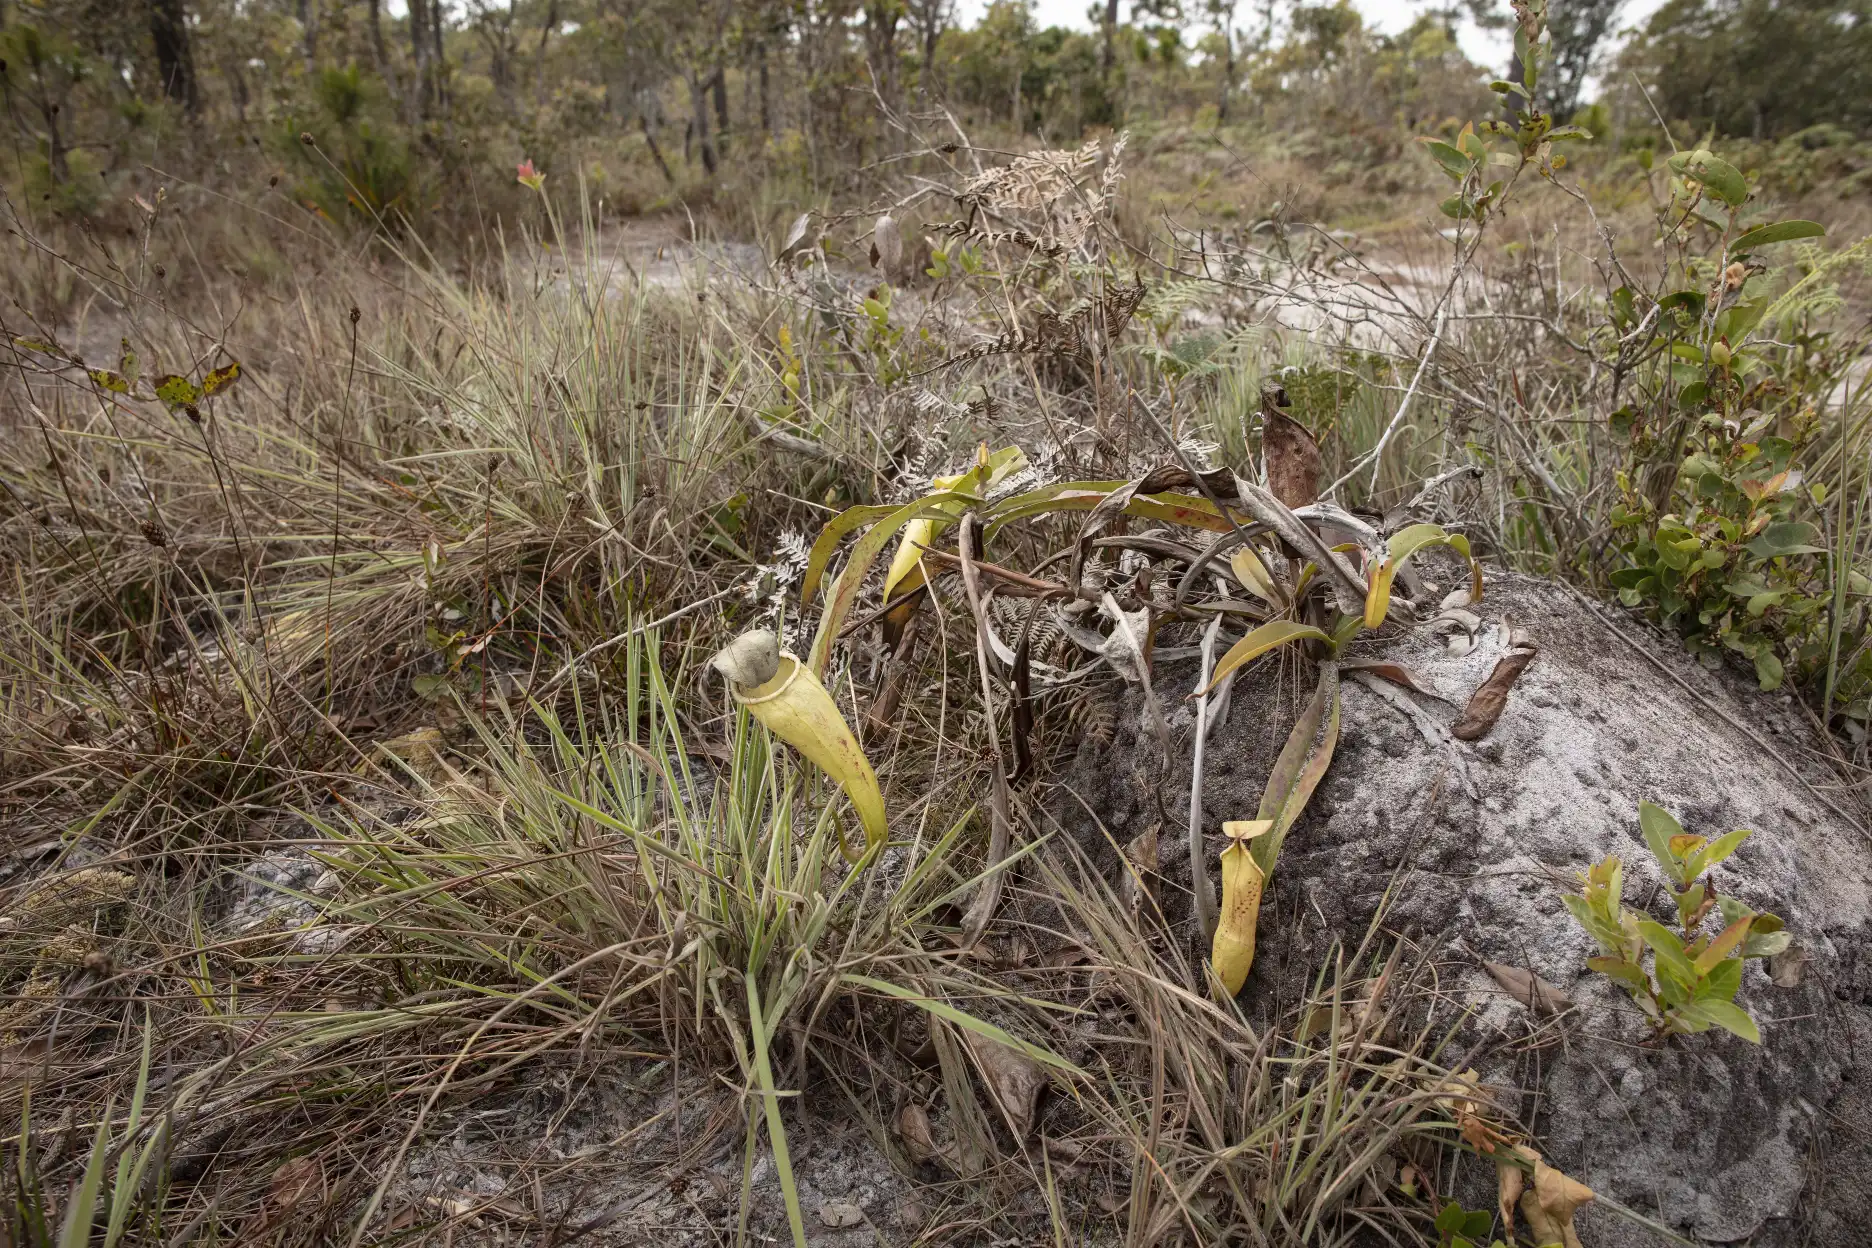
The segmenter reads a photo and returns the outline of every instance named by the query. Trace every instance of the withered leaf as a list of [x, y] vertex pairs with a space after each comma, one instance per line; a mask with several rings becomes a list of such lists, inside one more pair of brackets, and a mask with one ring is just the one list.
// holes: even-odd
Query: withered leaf
[[1015, 1140], [1023, 1143], [1032, 1132], [1038, 1097], [1048, 1082], [1039, 1065], [1012, 1047], [974, 1032], [967, 1032], [967, 1042], [993, 1098], [1000, 1109]]
[[1122, 865], [1118, 888], [1119, 897], [1134, 917], [1153, 911], [1157, 904], [1158, 875], [1160, 866], [1159, 825], [1154, 824], [1146, 832], [1131, 841], [1125, 848], [1125, 861]]
[[1262, 442], [1270, 490], [1281, 503], [1294, 510], [1318, 502], [1322, 458], [1317, 442], [1308, 430], [1281, 410], [1287, 404], [1284, 390], [1277, 386], [1263, 390], [1261, 409], [1263, 424]]
[[1505, 708], [1509, 692], [1538, 650], [1530, 646], [1509, 651], [1500, 659], [1488, 678], [1472, 695], [1452, 728], [1452, 734], [1460, 740], [1473, 741], [1487, 735], [1497, 722]]
[[1513, 1242], [1515, 1208], [1523, 1193], [1526, 1176], [1520, 1166], [1506, 1160], [1498, 1159], [1498, 1212], [1502, 1221], [1501, 1230], [1508, 1242]]
[[880, 269], [887, 278], [895, 279], [903, 267], [904, 244], [898, 223], [888, 214], [877, 218], [874, 227], [872, 244], [873, 264]]
[[1803, 981], [1805, 968], [1812, 956], [1810, 952], [1799, 944], [1792, 945], [1767, 959], [1767, 968], [1772, 983], [1778, 987], [1787, 988], [1797, 987]]
[[1481, 965], [1487, 972], [1510, 996], [1537, 1015], [1558, 1014], [1572, 1008], [1574, 1003], [1566, 993], [1550, 982], [1526, 969], [1505, 964], [1484, 960]]
[[1345, 672], [1365, 672], [1391, 683], [1420, 694], [1446, 702], [1452, 700], [1432, 688], [1426, 680], [1404, 664], [1382, 660], [1343, 661], [1340, 668]]
[[855, 1204], [841, 1201], [822, 1204], [817, 1211], [817, 1215], [822, 1224], [829, 1228], [838, 1229], [854, 1227], [863, 1224], [866, 1219], [863, 1210]]
[[929, 1115], [923, 1107], [914, 1103], [907, 1103], [899, 1113], [897, 1121], [898, 1133], [913, 1164], [918, 1165], [940, 1160], [947, 1161], [947, 1154], [935, 1141]]
[[1533, 1187], [1521, 1195], [1521, 1210], [1542, 1244], [1561, 1243], [1567, 1248], [1583, 1248], [1572, 1219], [1576, 1210], [1597, 1198], [1592, 1190], [1547, 1164], [1539, 1153], [1524, 1147], [1517, 1151], [1533, 1163]]
[[309, 1154], [290, 1159], [276, 1169], [270, 1179], [266, 1200], [269, 1206], [281, 1211], [290, 1210], [319, 1193], [323, 1186], [323, 1167], [317, 1155]]

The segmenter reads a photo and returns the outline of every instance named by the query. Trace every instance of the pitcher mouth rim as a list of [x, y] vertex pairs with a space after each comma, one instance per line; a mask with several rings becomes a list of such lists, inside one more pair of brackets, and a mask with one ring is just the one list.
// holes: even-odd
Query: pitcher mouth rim
[[792, 664], [791, 669], [778, 687], [767, 693], [752, 697], [744, 695], [737, 690], [733, 692], [736, 701], [745, 706], [752, 706], [766, 703], [780, 697], [787, 692], [805, 669], [805, 665], [791, 651], [781, 650], [779, 656], [781, 660]]

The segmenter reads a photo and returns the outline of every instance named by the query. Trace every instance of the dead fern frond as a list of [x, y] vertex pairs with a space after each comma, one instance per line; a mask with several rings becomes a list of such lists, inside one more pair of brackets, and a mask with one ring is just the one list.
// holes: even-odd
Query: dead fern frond
[[1100, 143], [1094, 138], [1075, 150], [1039, 150], [1016, 157], [1007, 165], [986, 170], [967, 181], [955, 196], [965, 207], [999, 213], [1044, 210], [1077, 190], [1078, 184], [1092, 169], [1099, 155]]

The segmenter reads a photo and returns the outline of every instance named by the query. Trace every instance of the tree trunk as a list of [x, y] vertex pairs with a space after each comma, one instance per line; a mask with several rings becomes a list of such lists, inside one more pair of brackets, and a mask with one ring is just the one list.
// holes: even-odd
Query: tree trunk
[[547, 99], [546, 56], [551, 35], [556, 31], [560, 21], [559, 0], [550, 0], [547, 13], [542, 25], [538, 47], [536, 51], [536, 112], [543, 114]]
[[1231, 23], [1224, 25], [1222, 32], [1225, 47], [1224, 72], [1218, 108], [1218, 122], [1226, 122], [1229, 117], [1232, 93], [1237, 71], [1236, 49]]
[[648, 117], [640, 110], [638, 116], [640, 127], [649, 151], [667, 183], [673, 187], [677, 182], [656, 140]]
[[413, 98], [412, 121], [428, 116], [433, 94], [433, 74], [430, 62], [430, 42], [427, 29], [429, 9], [426, 0], [411, 0], [408, 11], [412, 58], [415, 68], [415, 79], [412, 92]]
[[189, 27], [183, 0], [150, 0], [149, 20], [152, 40], [156, 54], [164, 93], [169, 99], [181, 105], [189, 116], [195, 116], [199, 105], [196, 75], [194, 71]]
[[705, 171], [708, 175], [713, 176], [717, 169], [717, 155], [710, 136], [708, 113], [707, 89], [709, 85], [699, 74], [692, 72], [687, 75], [690, 90], [692, 118], [691, 127]]
[[384, 40], [381, 21], [381, 0], [368, 0], [368, 22], [376, 68], [380, 74], [387, 76], [389, 71], [387, 51]]
[[317, 49], [319, 29], [319, 0], [298, 0], [297, 11], [298, 18], [302, 26], [302, 53], [308, 72], [316, 67]]
[[1119, 11], [1119, 0], [1107, 0], [1103, 24], [1102, 73], [1108, 87], [1115, 60], [1115, 36]]
[[[446, 69], [444, 43], [445, 16], [441, 0], [434, 0], [430, 7], [428, 30], [431, 43], [432, 65], [435, 82], [434, 93], [437, 103], [445, 105], [447, 101]], [[412, 7], [422, 4], [424, 0], [412, 0]]]
[[759, 46], [758, 55], [759, 114], [762, 131], [765, 137], [771, 138], [773, 131], [771, 104], [772, 100], [768, 56], [765, 43]]
[[716, 147], [722, 155], [727, 155], [730, 133], [730, 119], [724, 66], [717, 64], [712, 75], [712, 92], [716, 118]]

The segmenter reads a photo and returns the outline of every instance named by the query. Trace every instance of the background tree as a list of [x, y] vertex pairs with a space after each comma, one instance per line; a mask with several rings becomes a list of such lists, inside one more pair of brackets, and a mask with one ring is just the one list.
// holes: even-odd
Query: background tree
[[1642, 77], [1666, 117], [1734, 135], [1771, 139], [1825, 123], [1864, 133], [1872, 129], [1872, 4], [1866, 0], [1671, 0], [1652, 17], [1623, 60]]

